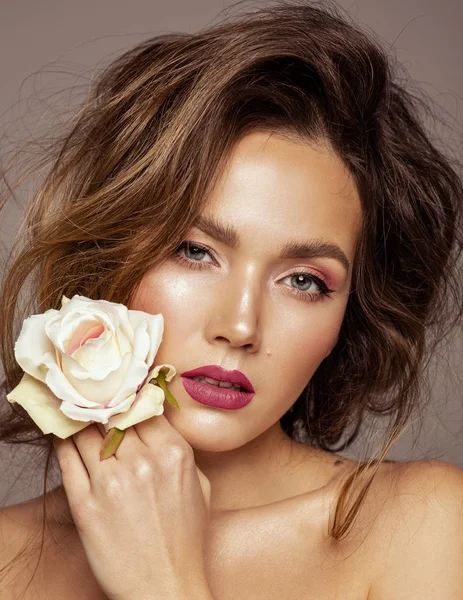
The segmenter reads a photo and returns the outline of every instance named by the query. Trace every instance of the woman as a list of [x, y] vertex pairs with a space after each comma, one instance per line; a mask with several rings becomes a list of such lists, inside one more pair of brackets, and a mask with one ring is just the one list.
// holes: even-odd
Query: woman
[[[33, 299], [21, 316], [59, 306], [62, 294], [104, 299], [165, 317], [165, 334], [156, 362], [174, 364], [180, 374], [208, 365], [227, 370], [209, 370], [216, 382], [192, 383], [193, 374], [176, 377], [169, 386], [183, 410], [165, 404], [164, 414], [130, 428], [104, 477], [117, 485], [112, 495], [95, 461], [104, 431], [92, 425], [56, 446], [16, 406], [7, 405], [0, 427], [2, 441], [39, 444], [47, 452], [43, 496], [2, 510], [4, 594], [23, 593], [23, 597], [112, 598], [340, 598], [350, 600], [463, 598], [461, 514], [463, 470], [441, 461], [395, 463], [384, 459], [422, 400], [426, 362], [441, 340], [462, 318], [462, 280], [459, 271], [463, 185], [449, 159], [431, 143], [420, 120], [417, 100], [393, 78], [393, 66], [381, 46], [333, 8], [302, 2], [266, 8], [192, 35], [158, 36], [125, 53], [102, 73], [68, 131], [51, 145], [52, 166], [30, 202], [22, 240], [26, 240], [5, 273], [0, 304], [6, 394], [23, 375], [14, 358], [14, 317], [25, 280], [36, 268]], [[368, 413], [391, 415], [386, 441], [378, 454], [357, 462], [335, 454], [351, 445]], [[210, 406], [198, 401], [198, 392], [227, 380], [228, 371], [240, 371], [254, 397], [240, 408]], [[64, 483], [47, 493], [47, 472], [52, 459], [57, 459]], [[181, 458], [161, 468], [159, 456], [165, 444]], [[133, 472], [141, 463], [151, 474], [139, 490]], [[93, 484], [99, 490], [79, 508], [78, 495]], [[188, 472], [188, 483], [171, 483], [181, 473]]]

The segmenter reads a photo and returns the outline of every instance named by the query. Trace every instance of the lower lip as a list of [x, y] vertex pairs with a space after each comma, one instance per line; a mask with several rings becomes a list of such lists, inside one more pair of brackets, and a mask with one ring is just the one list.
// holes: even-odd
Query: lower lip
[[203, 404], [231, 410], [239, 409], [245, 406], [251, 401], [255, 394], [254, 392], [245, 392], [233, 390], [229, 388], [222, 388], [203, 382], [197, 381], [188, 377], [180, 377], [188, 394], [195, 400]]

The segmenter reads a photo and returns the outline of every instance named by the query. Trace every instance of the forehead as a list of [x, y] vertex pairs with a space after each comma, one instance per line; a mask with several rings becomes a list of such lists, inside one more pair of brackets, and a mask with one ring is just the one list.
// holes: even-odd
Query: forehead
[[348, 255], [353, 257], [356, 243], [361, 224], [361, 206], [354, 180], [343, 162], [328, 148], [313, 146], [301, 141], [294, 141], [264, 132], [253, 132], [240, 140], [236, 145], [207, 204], [204, 214], [209, 215], [239, 230], [241, 239], [251, 236], [255, 243], [285, 242], [288, 237], [306, 238], [320, 237], [338, 243]]

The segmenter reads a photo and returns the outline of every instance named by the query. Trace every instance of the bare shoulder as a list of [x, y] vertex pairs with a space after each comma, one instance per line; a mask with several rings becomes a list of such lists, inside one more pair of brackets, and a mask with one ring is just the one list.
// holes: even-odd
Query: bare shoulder
[[[54, 504], [47, 504], [46, 520], [43, 519], [44, 496], [39, 496], [22, 503], [0, 508], [0, 599], [5, 600], [12, 600], [18, 598], [25, 600], [34, 600], [39, 597], [55, 598], [60, 596], [39, 592], [36, 586], [43, 587], [45, 570], [51, 565], [55, 573], [53, 581], [58, 580], [64, 570], [62, 567], [57, 573], [55, 567], [60, 558], [54, 550], [62, 546], [75, 557], [75, 545], [71, 545], [71, 539], [66, 528], [67, 520], [63, 524], [55, 519]], [[56, 496], [56, 491], [47, 493], [49, 498]]]
[[433, 460], [386, 464], [377, 481], [373, 503], [376, 515], [372, 540], [376, 557], [368, 600], [383, 600], [404, 598], [422, 600], [441, 598], [455, 600], [463, 598], [463, 579], [461, 567], [463, 563], [463, 469], [444, 461]]
[[19, 504], [0, 508], [0, 566], [2, 567], [9, 562], [10, 557], [15, 556], [30, 536], [35, 533], [34, 529], [33, 508], [30, 503]]
[[[40, 597], [50, 600], [65, 598], [69, 600], [84, 598], [91, 600], [104, 600], [105, 596], [101, 592], [86, 561], [79, 537], [71, 528], [65, 507], [60, 514], [62, 495], [58, 489], [48, 493], [46, 499], [43, 495], [23, 503], [0, 509], [0, 599], [5, 600], [35, 600]], [[46, 503], [46, 520], [43, 519], [44, 499], [52, 501]]]
[[6, 599], [15, 597], [20, 590], [18, 586], [22, 585], [24, 578], [25, 566], [30, 560], [33, 551], [34, 543], [37, 539], [37, 532], [34, 521], [35, 507], [32, 503], [24, 503], [1, 508], [0, 509], [0, 597]]

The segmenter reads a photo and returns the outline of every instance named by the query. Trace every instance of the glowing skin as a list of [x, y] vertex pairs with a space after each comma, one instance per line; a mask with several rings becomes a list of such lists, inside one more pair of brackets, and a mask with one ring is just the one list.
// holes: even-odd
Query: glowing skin
[[[316, 149], [306, 144], [255, 131], [237, 144], [226, 169], [203, 214], [237, 230], [240, 240], [239, 247], [234, 249], [194, 227], [184, 239], [208, 247], [210, 254], [183, 243], [167, 262], [146, 274], [130, 304], [130, 308], [164, 314], [165, 333], [155, 362], [174, 364], [179, 373], [207, 364], [214, 364], [244, 372], [254, 386], [255, 396], [250, 404], [239, 410], [232, 411], [201, 405], [187, 394], [178, 375], [169, 386], [181, 407], [181, 411], [165, 402], [165, 416], [193, 447], [197, 465], [212, 482], [212, 510], [227, 510], [262, 504], [310, 489], [311, 482], [304, 481], [301, 490], [289, 478], [288, 465], [281, 461], [290, 449], [314, 462], [314, 487], [317, 467], [325, 453], [293, 443], [281, 430], [279, 419], [292, 405], [319, 365], [335, 345], [348, 300], [352, 267], [361, 220], [361, 208], [354, 182], [341, 161], [326, 149]], [[338, 245], [351, 263], [348, 272], [338, 260], [326, 257], [279, 259], [280, 249], [290, 240], [305, 242], [317, 237]], [[326, 296], [318, 296], [323, 288], [315, 281], [293, 275], [299, 271], [305, 271], [326, 281], [328, 288], [335, 291]], [[187, 259], [203, 269], [188, 268]]]

